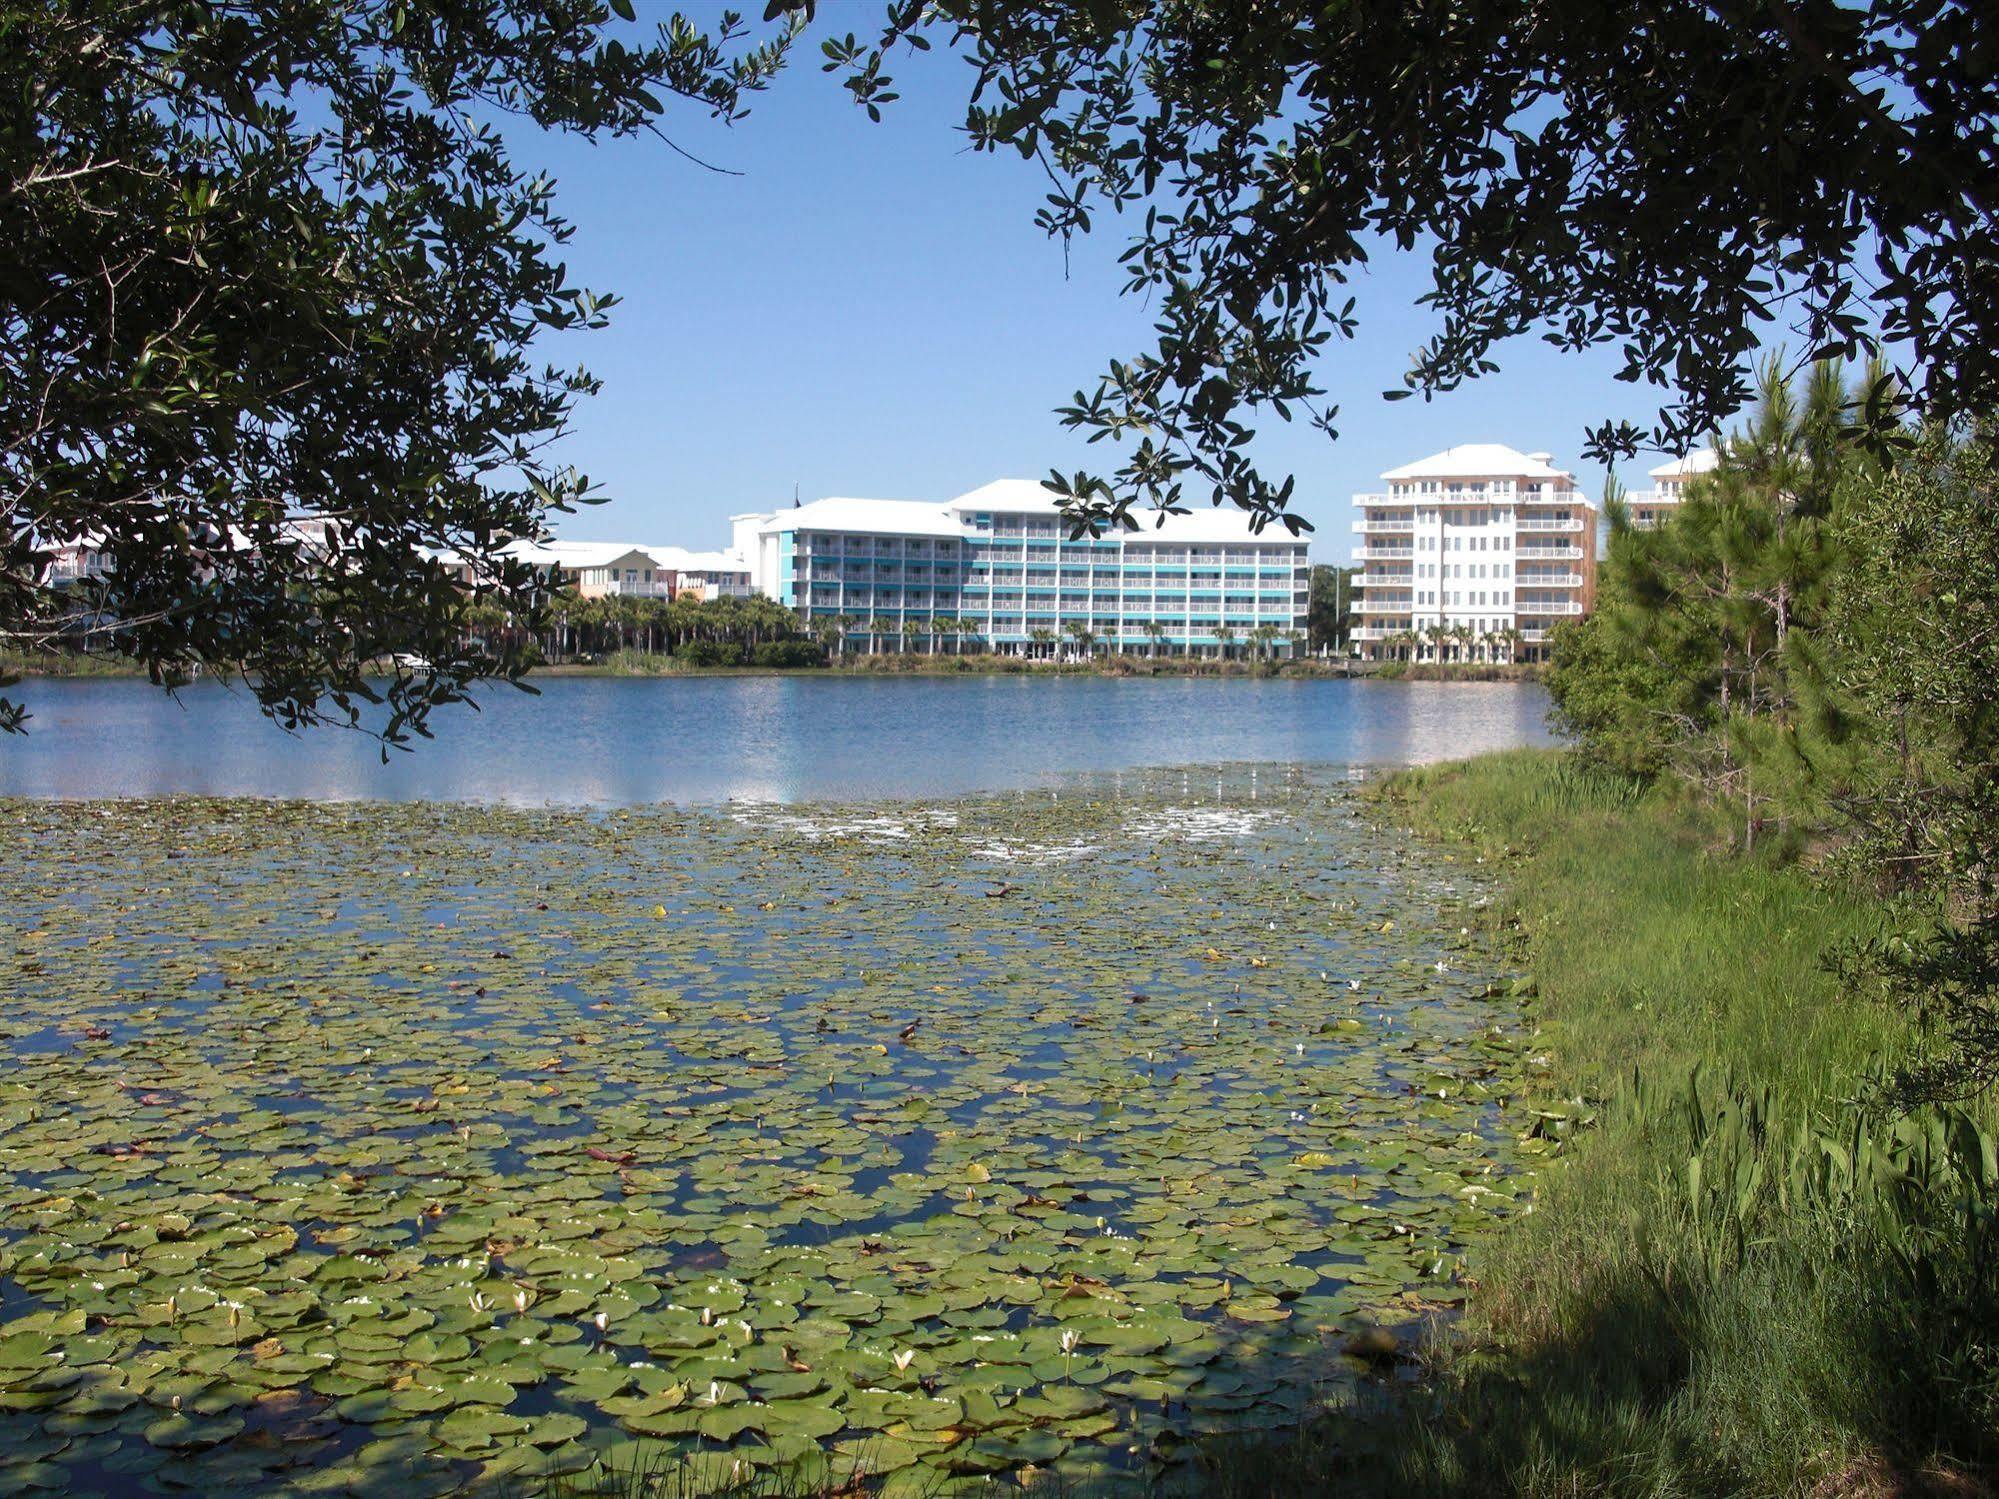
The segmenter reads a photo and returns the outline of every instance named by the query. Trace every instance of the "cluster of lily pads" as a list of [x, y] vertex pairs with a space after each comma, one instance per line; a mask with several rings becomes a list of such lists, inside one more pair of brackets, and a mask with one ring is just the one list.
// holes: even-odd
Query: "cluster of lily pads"
[[916, 806], [528, 811], [461, 805], [332, 805], [206, 801], [0, 804], [8, 841], [0, 1086], [0, 1492], [443, 1493], [483, 1480], [577, 1485], [669, 1461], [695, 1489], [767, 1474], [939, 1494], [1050, 1471], [1111, 1487], [1171, 1480], [1206, 1438], [1297, 1423], [1384, 1364], [1382, 1336], [1455, 1305], [1464, 1249], [1528, 1189], [1534, 1148], [1504, 1106], [1529, 1069], [1527, 1020], [1462, 920], [1471, 873], [1372, 821], [1343, 775], [1268, 770], [1108, 777], [1046, 791]]

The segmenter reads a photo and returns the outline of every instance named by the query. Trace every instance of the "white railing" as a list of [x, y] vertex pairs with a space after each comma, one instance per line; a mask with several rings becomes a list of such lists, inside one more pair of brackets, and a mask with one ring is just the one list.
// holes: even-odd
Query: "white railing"
[[1540, 587], [1553, 588], [1582, 586], [1584, 581], [1582, 575], [1575, 573], [1544, 574], [1517, 572], [1513, 580], [1515, 588], [1527, 588]]
[[1555, 532], [1576, 532], [1582, 530], [1582, 520], [1572, 518], [1550, 519], [1521, 517], [1517, 522], [1517, 528], [1521, 533], [1534, 532], [1542, 533]]
[[1408, 588], [1413, 586], [1414, 578], [1412, 573], [1392, 574], [1383, 574], [1365, 573], [1357, 581], [1358, 585], [1365, 588]]
[[1391, 601], [1370, 598], [1356, 601], [1354, 608], [1364, 614], [1409, 614], [1414, 612], [1415, 606], [1412, 600]]
[[1353, 522], [1353, 528], [1356, 533], [1413, 533], [1416, 524], [1413, 518], [1363, 517]]
[[1407, 507], [1416, 505], [1419, 497], [1415, 495], [1397, 495], [1382, 493], [1367, 493], [1353, 496], [1352, 502], [1359, 506], [1396, 506]]
[[1541, 603], [1520, 600], [1516, 594], [1514, 609], [1517, 615], [1528, 616], [1580, 616], [1583, 612], [1583, 605], [1577, 601]]
[[1396, 547], [1371, 545], [1364, 543], [1356, 549], [1355, 555], [1361, 561], [1413, 561], [1415, 554], [1414, 548], [1408, 546]]
[[1515, 550], [1515, 561], [1542, 561], [1579, 560], [1583, 555], [1580, 547], [1573, 545], [1551, 547], [1533, 548], [1520, 547]]

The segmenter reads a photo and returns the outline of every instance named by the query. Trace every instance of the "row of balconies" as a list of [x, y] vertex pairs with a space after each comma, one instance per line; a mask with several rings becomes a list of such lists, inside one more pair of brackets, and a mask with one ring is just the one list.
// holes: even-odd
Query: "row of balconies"
[[[1365, 516], [1352, 522], [1353, 532], [1364, 535], [1389, 535], [1412, 534], [1419, 528], [1415, 520], [1401, 517]], [[1579, 517], [1523, 517], [1508, 524], [1520, 532], [1579, 532], [1586, 523]]]
[[1454, 488], [1426, 493], [1365, 493], [1352, 496], [1352, 503], [1359, 506], [1422, 506], [1427, 507], [1480, 505], [1501, 507], [1515, 504], [1574, 503], [1581, 497], [1576, 489], [1549, 486], [1538, 490], [1520, 489], [1499, 490]]

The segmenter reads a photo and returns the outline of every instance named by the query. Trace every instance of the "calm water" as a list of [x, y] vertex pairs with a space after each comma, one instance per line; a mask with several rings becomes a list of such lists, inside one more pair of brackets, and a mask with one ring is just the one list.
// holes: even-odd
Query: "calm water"
[[1548, 741], [1545, 694], [1534, 684], [1413, 684], [1339, 680], [1031, 678], [974, 676], [961, 678], [718, 677], [680, 680], [547, 678], [537, 698], [496, 687], [478, 713], [462, 708], [438, 715], [434, 740], [383, 764], [377, 747], [359, 735], [328, 729], [290, 737], [261, 717], [247, 695], [207, 683], [171, 700], [140, 681], [33, 681], [20, 690], [34, 715], [27, 737], [0, 741], [0, 795], [99, 797], [185, 793], [331, 799], [425, 799], [575, 804], [848, 798], [1018, 788], [1077, 771], [1231, 761], [1411, 764]]

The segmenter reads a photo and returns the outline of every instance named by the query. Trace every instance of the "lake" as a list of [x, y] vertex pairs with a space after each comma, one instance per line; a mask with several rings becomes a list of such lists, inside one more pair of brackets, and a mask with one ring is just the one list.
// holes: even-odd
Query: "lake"
[[[1296, 1425], [1387, 1376], [1467, 1296], [1466, 1258], [1529, 1202], [1548, 1145], [1515, 1101], [1546, 1062], [1523, 980], [1483, 933], [1491, 876], [1371, 815], [1352, 772], [1266, 765], [1078, 775], [1051, 792], [785, 805], [527, 809], [493, 805], [177, 799], [1, 802], [0, 900], [10, 920], [0, 1062], [0, 1492], [446, 1495], [596, 1492], [613, 1475], [658, 1470], [663, 1494], [988, 1492], [987, 1478], [1046, 1471], [1092, 1496], [1207, 1493], [1204, 1446]], [[1423, 745], [1461, 752], [1442, 719], [1523, 695], [1256, 684], [742, 683], [556, 685], [553, 703], [615, 703], [629, 724], [673, 704], [793, 700], [842, 725], [836, 764], [873, 750], [924, 775], [955, 739], [1022, 776], [1059, 754], [1230, 753], [1249, 731], [1198, 720], [1230, 709], [1286, 743], [1387, 754], [1426, 710]], [[992, 720], [1007, 707], [1077, 738], [1009, 761]], [[663, 767], [694, 765], [699, 723], [645, 736]], [[607, 781], [629, 795], [686, 784], [655, 774]], [[859, 722], [860, 704], [902, 705], [906, 719]], [[224, 701], [189, 710], [249, 730]], [[809, 764], [799, 725], [770, 735]], [[913, 704], [955, 704], [949, 723], [926, 722]], [[736, 720], [713, 743], [755, 740]]]
[[33, 712], [27, 737], [0, 741], [0, 795], [80, 798], [191, 794], [346, 800], [443, 800], [579, 806], [941, 795], [1045, 785], [1064, 774], [1215, 762], [1406, 765], [1549, 741], [1544, 690], [1522, 683], [1399, 683], [1362, 680], [1043, 677], [882, 678], [791, 676], [670, 679], [552, 677], [540, 680], [538, 698], [495, 686], [478, 712], [461, 708], [438, 715], [435, 740], [383, 764], [377, 747], [362, 736], [329, 729], [290, 737], [260, 716], [248, 694], [205, 682], [172, 700], [142, 681], [37, 679], [17, 690]]

